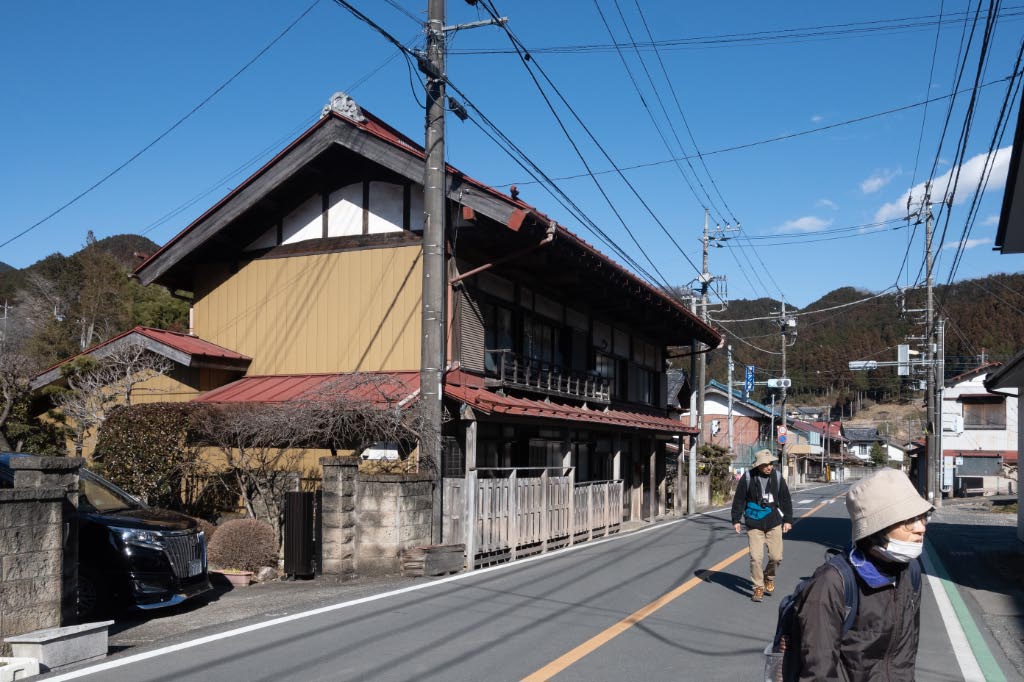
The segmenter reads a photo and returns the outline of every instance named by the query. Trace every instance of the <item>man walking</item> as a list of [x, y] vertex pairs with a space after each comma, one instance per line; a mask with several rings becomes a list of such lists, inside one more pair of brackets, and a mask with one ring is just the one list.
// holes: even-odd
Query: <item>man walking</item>
[[[777, 567], [783, 560], [783, 534], [791, 530], [793, 514], [789, 489], [780, 472], [774, 469], [773, 463], [778, 461], [769, 449], [764, 449], [755, 453], [755, 459], [752, 469], [739, 479], [732, 506], [731, 515], [734, 528], [737, 533], [741, 532], [741, 516], [747, 528], [750, 557], [751, 578], [753, 585], [752, 601], [761, 602], [765, 594], [771, 595], [775, 588], [774, 580]], [[764, 548], [767, 547], [769, 558], [767, 565], [763, 566]]]

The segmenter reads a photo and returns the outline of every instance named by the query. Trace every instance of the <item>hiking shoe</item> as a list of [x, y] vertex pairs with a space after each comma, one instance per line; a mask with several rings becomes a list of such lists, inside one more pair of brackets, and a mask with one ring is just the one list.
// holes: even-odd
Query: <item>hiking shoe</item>
[[773, 578], [766, 578], [765, 580], [764, 593], [770, 596], [774, 592], [775, 586]]
[[765, 587], [755, 586], [753, 589], [753, 593], [751, 599], [754, 602], [762, 602], [765, 591]]

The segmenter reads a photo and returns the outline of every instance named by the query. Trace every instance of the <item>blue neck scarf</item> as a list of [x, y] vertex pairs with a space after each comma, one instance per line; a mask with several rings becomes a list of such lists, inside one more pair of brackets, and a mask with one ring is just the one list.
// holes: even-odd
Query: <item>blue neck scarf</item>
[[855, 546], [848, 554], [851, 564], [857, 573], [865, 582], [870, 587], [876, 589], [896, 585], [896, 577], [882, 572], [879, 568], [858, 549]]

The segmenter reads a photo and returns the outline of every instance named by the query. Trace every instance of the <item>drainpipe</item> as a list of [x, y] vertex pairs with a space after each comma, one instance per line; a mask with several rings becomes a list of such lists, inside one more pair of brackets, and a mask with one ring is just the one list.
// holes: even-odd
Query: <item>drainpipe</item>
[[556, 222], [550, 221], [544, 238], [536, 244], [496, 260], [455, 276], [450, 279], [450, 284], [454, 284], [462, 280], [490, 269], [505, 262], [519, 258], [553, 242], [556, 234]]

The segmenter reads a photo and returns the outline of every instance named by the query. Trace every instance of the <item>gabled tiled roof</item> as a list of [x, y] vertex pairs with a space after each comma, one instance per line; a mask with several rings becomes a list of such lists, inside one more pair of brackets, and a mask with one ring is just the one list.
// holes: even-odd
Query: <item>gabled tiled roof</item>
[[850, 441], [867, 442], [879, 441], [884, 440], [878, 431], [876, 427], [858, 427], [848, 426], [843, 429], [846, 436]]
[[[352, 133], [367, 135], [402, 153], [403, 157], [411, 156], [418, 162], [425, 157], [421, 147], [368, 111], [361, 109], [361, 121], [331, 110], [277, 155], [164, 245], [137, 267], [134, 274], [145, 284], [159, 280], [163, 273], [187, 255], [212, 242], [212, 226], [217, 224], [216, 231], [223, 230], [232, 221], [219, 213], [251, 188], [260, 187], [259, 192], [270, 191], [260, 183], [269, 183], [272, 172], [277, 166], [285, 167], [284, 159], [294, 151], [305, 149], [305, 145], [337, 144], [343, 136], [354, 154], [367, 155], [362, 139], [352, 139]], [[628, 289], [636, 294], [647, 297], [686, 321], [698, 339], [713, 346], [721, 342], [721, 335], [680, 302], [620, 265], [572, 232], [556, 223], [533, 207], [467, 176], [451, 166], [446, 166], [447, 172], [474, 193], [489, 196], [490, 207], [501, 206], [502, 218], [494, 218], [516, 232], [529, 219], [554, 228], [559, 242], [570, 245], [585, 259], [592, 259], [624, 279]], [[469, 207], [471, 199], [467, 196], [461, 200]]]
[[995, 369], [1001, 367], [1003, 363], [999, 362], [986, 362], [976, 367], [961, 373], [946, 380], [945, 385], [950, 387], [962, 382], [970, 380], [979, 375], [986, 374]]

